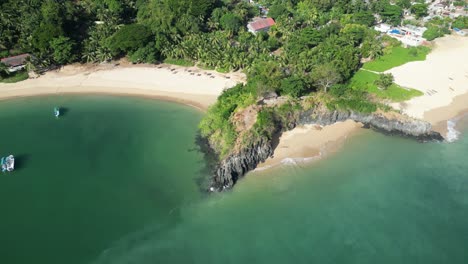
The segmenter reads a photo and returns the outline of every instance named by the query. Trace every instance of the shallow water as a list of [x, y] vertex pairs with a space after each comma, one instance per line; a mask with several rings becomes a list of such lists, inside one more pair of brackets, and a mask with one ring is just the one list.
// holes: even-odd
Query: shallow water
[[[193, 150], [196, 125], [201, 115], [186, 107], [134, 98], [84, 97], [71, 97], [61, 105], [70, 105], [70, 112], [61, 120], [53, 120], [51, 110], [55, 100], [48, 98], [0, 103], [1, 136], [12, 136], [14, 140], [8, 143], [0, 142], [0, 153], [12, 150], [26, 156], [20, 170], [0, 178], [1, 238], [0, 263], [257, 263], [465, 263], [468, 258], [468, 135], [462, 132], [457, 142], [423, 144], [407, 139], [383, 136], [369, 130], [352, 138], [339, 153], [306, 166], [285, 166], [279, 169], [252, 173], [238, 183], [232, 192], [206, 196], [199, 194], [195, 181], [204, 174], [202, 155]], [[465, 122], [461, 126], [466, 132], [468, 126]]]

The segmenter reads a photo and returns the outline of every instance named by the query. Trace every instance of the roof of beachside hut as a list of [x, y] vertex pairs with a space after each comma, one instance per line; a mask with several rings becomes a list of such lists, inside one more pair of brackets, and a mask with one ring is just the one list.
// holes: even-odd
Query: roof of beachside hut
[[31, 55], [27, 53], [19, 55], [16, 56], [13, 56], [1, 59], [0, 61], [6, 65], [10, 67], [14, 67], [24, 65], [26, 60], [26, 58], [30, 57]]
[[251, 30], [257, 31], [268, 28], [274, 25], [275, 25], [275, 21], [271, 18], [267, 18], [263, 19], [260, 19], [249, 23], [249, 26], [253, 29]]

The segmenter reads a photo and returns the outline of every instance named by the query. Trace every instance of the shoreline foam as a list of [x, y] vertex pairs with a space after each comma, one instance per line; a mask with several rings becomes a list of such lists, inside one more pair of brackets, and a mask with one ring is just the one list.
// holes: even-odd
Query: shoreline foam
[[362, 124], [349, 120], [342, 122], [338, 122], [328, 126], [309, 125], [297, 127], [292, 130], [283, 133], [280, 138], [279, 143], [274, 152], [274, 156], [263, 163], [258, 165], [258, 170], [263, 170], [275, 167], [279, 165], [298, 164], [306, 164], [316, 160], [320, 159], [338, 151], [349, 137], [359, 132], [362, 128]]

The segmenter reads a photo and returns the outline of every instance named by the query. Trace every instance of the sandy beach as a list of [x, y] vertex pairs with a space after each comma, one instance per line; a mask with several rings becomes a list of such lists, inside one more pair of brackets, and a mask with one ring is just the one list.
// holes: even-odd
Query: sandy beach
[[463, 37], [455, 35], [451, 35], [435, 40], [433, 51], [427, 57], [425, 61], [410, 62], [399, 67], [394, 68], [388, 71], [394, 75], [396, 84], [406, 87], [411, 87], [422, 91], [424, 95], [405, 102], [392, 105], [410, 116], [426, 120], [430, 122], [434, 125], [452, 118], [468, 108], [468, 37]]
[[274, 156], [258, 166], [258, 168], [263, 169], [275, 166], [281, 164], [286, 164], [290, 163], [294, 164], [304, 162], [313, 159], [320, 158], [334, 152], [344, 143], [347, 138], [357, 132], [362, 128], [362, 124], [349, 120], [343, 122], [339, 122], [332, 125], [322, 127], [315, 125], [309, 125], [298, 127], [290, 131], [285, 132], [281, 137], [278, 145], [274, 152]]
[[245, 81], [245, 76], [239, 73], [221, 74], [214, 71], [201, 70], [195, 67], [181, 67], [170, 65], [123, 65], [105, 64], [92, 66], [75, 64], [66, 66], [59, 70], [48, 72], [39, 78], [26, 80], [18, 83], [8, 84], [0, 83], [0, 99], [6, 99], [16, 97], [32, 96], [54, 94], [83, 93], [101, 93], [155, 97], [187, 104], [203, 109], [214, 103], [223, 90]]

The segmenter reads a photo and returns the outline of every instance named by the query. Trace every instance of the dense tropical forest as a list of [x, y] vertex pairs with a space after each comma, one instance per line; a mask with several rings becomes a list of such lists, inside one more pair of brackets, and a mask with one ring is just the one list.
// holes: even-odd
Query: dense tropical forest
[[[361, 89], [354, 89], [351, 80], [360, 67], [362, 58], [374, 59], [392, 52], [392, 48], [400, 48], [400, 42], [379, 35], [372, 27], [376, 22], [376, 15], [384, 22], [395, 25], [401, 24], [405, 9], [419, 17], [427, 13], [427, 6], [423, 1], [414, 5], [408, 0], [397, 0], [394, 4], [387, 0], [356, 1], [346, 0], [263, 0], [253, 2], [241, 0], [26, 0], [0, 0], [0, 58], [27, 52], [34, 55], [35, 61], [31, 62], [31, 67], [44, 67], [78, 62], [89, 63], [107, 61], [124, 57], [135, 63], [153, 63], [164, 62], [183, 65], [193, 65], [222, 72], [242, 70], [247, 74], [248, 82], [227, 90], [209, 111], [200, 126], [201, 134], [208, 138], [217, 152], [225, 156], [239, 142], [244, 142], [256, 137], [271, 137], [275, 125], [288, 126], [288, 120], [296, 109], [319, 102], [330, 108], [350, 108], [364, 112], [371, 112], [383, 107], [377, 99]], [[235, 118], [243, 109], [255, 104], [261, 98], [273, 94], [289, 98], [286, 103], [273, 107], [264, 107], [258, 110], [257, 121], [247, 135], [238, 129]], [[255, 35], [247, 31], [246, 25], [252, 18], [264, 15], [259, 5], [269, 7], [268, 17], [272, 17], [277, 23], [267, 32], [260, 32]], [[374, 83], [384, 89], [393, 86], [392, 76], [382, 75]], [[432, 31], [438, 34], [446, 21], [435, 21]], [[412, 52], [416, 56], [423, 51], [415, 48]]]

